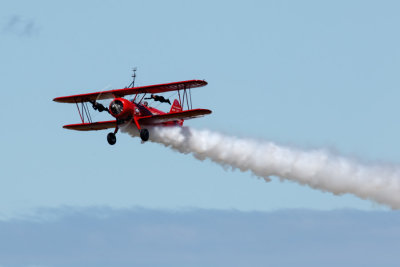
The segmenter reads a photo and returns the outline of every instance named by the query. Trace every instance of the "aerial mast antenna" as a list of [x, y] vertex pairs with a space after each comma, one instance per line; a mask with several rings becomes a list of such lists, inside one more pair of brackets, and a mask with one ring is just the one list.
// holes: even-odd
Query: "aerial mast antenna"
[[133, 67], [133, 72], [132, 76], [131, 76], [133, 80], [132, 81], [130, 85], [129, 84], [128, 88], [134, 87], [135, 83], [136, 75], [137, 67], [135, 67], [134, 69]]

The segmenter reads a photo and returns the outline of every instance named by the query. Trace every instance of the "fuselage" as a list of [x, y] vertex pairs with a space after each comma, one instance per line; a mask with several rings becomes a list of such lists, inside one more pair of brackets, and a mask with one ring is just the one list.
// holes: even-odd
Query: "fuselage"
[[[137, 103], [124, 98], [116, 98], [110, 103], [109, 108], [110, 114], [118, 120], [122, 122], [122, 121], [126, 121], [138, 119], [142, 117], [153, 116], [167, 114], [167, 113], [147, 105], [147, 102], [143, 103]], [[183, 119], [178, 121], [165, 121], [161, 123], [152, 123], [150, 124], [173, 125], [182, 125]], [[171, 112], [181, 111], [181, 107], [172, 105]]]

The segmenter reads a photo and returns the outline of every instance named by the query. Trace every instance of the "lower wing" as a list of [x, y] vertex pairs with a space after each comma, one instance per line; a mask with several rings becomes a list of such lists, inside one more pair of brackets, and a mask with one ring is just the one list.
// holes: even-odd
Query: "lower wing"
[[63, 128], [70, 129], [70, 130], [87, 131], [102, 130], [116, 127], [116, 120], [112, 120], [114, 121], [104, 121], [100, 122], [86, 123], [74, 124], [64, 125]]
[[[162, 123], [167, 122], [191, 119], [201, 117], [208, 114], [211, 114], [211, 110], [203, 109], [195, 109], [189, 110], [179, 112], [162, 114], [158, 115], [152, 115], [138, 118], [138, 123], [142, 125], [149, 125]], [[91, 131], [102, 130], [117, 127], [116, 120], [107, 121], [88, 123], [84, 123], [64, 125], [63, 128], [72, 130], [85, 131]]]

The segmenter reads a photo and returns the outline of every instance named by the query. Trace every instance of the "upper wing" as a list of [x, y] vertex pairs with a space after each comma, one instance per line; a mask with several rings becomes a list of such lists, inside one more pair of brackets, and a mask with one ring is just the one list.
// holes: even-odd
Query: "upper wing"
[[144, 117], [139, 118], [138, 121], [141, 124], [154, 124], [166, 122], [171, 121], [185, 120], [205, 116], [203, 115], [211, 114], [211, 110], [203, 109], [192, 109], [194, 110], [189, 110], [173, 113], [169, 113], [158, 115], [152, 115]]
[[112, 120], [114, 121], [106, 121], [90, 123], [84, 123], [76, 124], [64, 125], [63, 128], [74, 130], [83, 131], [87, 131], [102, 130], [116, 127], [116, 120]]
[[68, 96], [54, 98], [53, 101], [64, 103], [76, 103], [94, 101], [118, 97], [122, 97], [126, 95], [139, 94], [144, 93], [148, 93], [152, 94], [165, 92], [179, 90], [201, 87], [207, 85], [207, 82], [203, 80], [187, 80], [189, 81], [184, 81], [162, 84], [153, 85], [137, 87], [111, 90], [100, 92], [91, 93]]

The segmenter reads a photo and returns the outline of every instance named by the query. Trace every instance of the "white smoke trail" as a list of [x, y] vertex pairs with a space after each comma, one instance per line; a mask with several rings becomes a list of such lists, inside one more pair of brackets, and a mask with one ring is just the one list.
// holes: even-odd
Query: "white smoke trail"
[[[400, 209], [400, 166], [393, 166], [380, 164], [364, 165], [354, 160], [334, 155], [324, 150], [318, 150], [304, 151], [292, 148], [280, 146], [270, 142], [232, 137], [206, 130], [197, 130], [186, 127], [155, 127], [150, 129], [150, 141], [159, 143], [185, 154], [191, 154], [199, 160], [209, 159], [223, 166], [229, 166], [244, 171], [250, 171], [257, 176], [261, 177], [268, 181], [270, 176], [279, 176], [282, 180], [286, 179], [324, 191], [328, 191], [338, 195], [348, 193], [353, 194], [363, 199], [369, 199], [389, 206], [394, 209]], [[134, 127], [129, 126], [122, 130], [128, 132], [133, 136], [138, 136], [138, 130]]]

